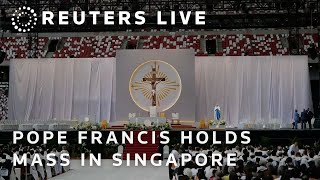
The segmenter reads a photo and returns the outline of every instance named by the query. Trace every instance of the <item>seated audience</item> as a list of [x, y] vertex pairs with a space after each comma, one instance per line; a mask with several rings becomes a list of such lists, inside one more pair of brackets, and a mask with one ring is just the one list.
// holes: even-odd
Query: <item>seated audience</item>
[[[55, 176], [63, 173], [69, 171], [70, 167], [64, 167], [58, 166], [50, 167], [45, 165], [48, 161], [46, 156], [48, 152], [55, 153], [56, 157], [59, 163], [59, 157], [60, 153], [68, 153], [66, 146], [63, 146], [61, 150], [60, 146], [58, 151], [53, 147], [51, 151], [44, 146], [36, 146], [32, 147], [28, 146], [17, 146], [9, 147], [13, 145], [3, 146], [2, 144], [0, 147], [0, 166], [4, 169], [8, 170], [8, 176], [2, 177], [3, 179], [8, 180], [18, 179], [37, 180], [45, 180]], [[13, 166], [13, 154], [17, 154], [21, 158], [25, 153], [27, 158], [27, 166], [20, 164]], [[32, 167], [31, 164], [32, 160], [35, 155], [40, 155], [43, 166], [36, 164]]]
[[[194, 147], [190, 146], [186, 148], [177, 144], [172, 152], [175, 158], [180, 160], [181, 153], [189, 153], [193, 158], [183, 166], [174, 167], [171, 172], [170, 179], [175, 180], [185, 179], [190, 180], [258, 180], [307, 180], [320, 179], [320, 160], [319, 145], [314, 144], [314, 147], [306, 146], [301, 146], [296, 142], [289, 146], [265, 147], [261, 146], [243, 145], [239, 146], [222, 148], [218, 146], [213, 146], [209, 148], [201, 147]], [[236, 166], [232, 167], [228, 167], [226, 161], [226, 153], [234, 153], [237, 155], [236, 162]], [[222, 166], [211, 165], [213, 153], [218, 153], [223, 155], [223, 162]], [[198, 166], [195, 162], [195, 157], [199, 154], [205, 154], [208, 160], [205, 166]]]

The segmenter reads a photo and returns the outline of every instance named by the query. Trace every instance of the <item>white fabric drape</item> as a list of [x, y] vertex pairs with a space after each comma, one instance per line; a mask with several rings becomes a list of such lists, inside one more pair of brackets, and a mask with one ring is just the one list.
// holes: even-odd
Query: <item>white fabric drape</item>
[[[195, 70], [196, 78], [196, 119], [213, 119], [213, 109], [216, 104], [220, 105], [223, 119], [227, 120], [227, 126], [236, 127], [241, 123], [275, 123], [286, 124], [291, 123], [294, 109], [301, 111], [305, 108], [312, 108], [310, 84], [307, 57], [303, 56], [258, 56], [250, 57], [197, 57]], [[9, 115], [9, 119], [22, 121], [37, 120], [47, 121], [54, 118], [59, 119], [80, 119], [86, 116], [93, 117], [98, 121], [103, 119], [115, 121], [115, 58], [105, 59], [71, 59], [55, 60], [51, 59], [25, 60], [12, 60], [10, 66]]]
[[82, 118], [88, 116], [92, 119], [99, 121], [103, 119], [111, 120], [113, 82], [115, 67], [115, 63], [114, 58], [102, 59], [70, 59], [56, 60], [52, 59], [12, 60], [10, 63], [9, 115], [9, 119], [22, 121], [39, 120], [45, 121], [56, 118], [58, 120], [67, 120], [75, 118]]
[[197, 120], [202, 118], [209, 119], [213, 119], [213, 109], [216, 104], [219, 104], [222, 110], [222, 119], [226, 120], [228, 125], [232, 127], [237, 127], [241, 123], [259, 123], [263, 124], [270, 123], [277, 123], [285, 125], [292, 122], [293, 113], [296, 108], [300, 112], [305, 108], [312, 108], [311, 94], [307, 56], [259, 56], [249, 57], [245, 56], [243, 57], [200, 57], [196, 58], [196, 77], [197, 111]]

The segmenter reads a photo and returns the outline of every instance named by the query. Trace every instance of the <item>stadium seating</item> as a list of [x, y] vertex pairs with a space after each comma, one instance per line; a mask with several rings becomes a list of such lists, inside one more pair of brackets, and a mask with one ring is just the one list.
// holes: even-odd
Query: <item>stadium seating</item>
[[7, 54], [6, 59], [21, 58], [22, 58], [26, 57], [26, 53], [28, 45], [27, 41], [28, 42], [26, 37], [18, 37], [20, 38], [14, 37], [5, 37], [7, 38], [2, 38], [2, 40], [0, 42], [0, 46], [6, 53]]
[[310, 34], [302, 34], [301, 33], [300, 38], [302, 41], [303, 47], [301, 49], [301, 53], [303, 54], [307, 54], [308, 49], [310, 46], [310, 44], [314, 44], [317, 48], [319, 48], [318, 45], [319, 38], [317, 34], [312, 34], [308, 33]]
[[[27, 56], [27, 50], [29, 46], [28, 42], [27, 37], [3, 37], [5, 38], [1, 38], [0, 45], [2, 48], [6, 53], [7, 54], [6, 59], [7, 60], [18, 58], [26, 58]], [[38, 39], [38, 43], [39, 55], [42, 57], [44, 57], [46, 53], [46, 52], [44, 49], [48, 41], [48, 37], [39, 37]]]
[[[100, 36], [78, 37], [39, 37], [38, 42], [38, 52], [40, 57], [46, 57], [48, 42], [53, 39], [58, 39], [62, 41], [62, 48], [54, 52], [52, 56], [54, 58], [66, 58], [73, 54], [76, 58], [115, 57], [117, 49], [123, 48], [123, 43], [125, 42], [129, 44], [137, 45], [138, 42], [143, 44], [140, 48], [147, 49], [194, 49], [196, 56], [208, 56], [207, 52], [202, 50], [201, 45], [201, 39], [219, 39], [221, 48], [216, 50], [215, 56], [242, 56], [246, 55], [255, 56], [282, 55], [289, 55], [289, 50], [283, 42], [282, 40], [287, 38], [289, 34], [227, 34], [222, 34], [218, 35], [169, 35], [133, 36]], [[7, 54], [6, 60], [17, 58], [24, 58], [28, 57], [27, 50], [29, 48], [27, 37], [5, 37], [0, 40], [0, 45]], [[301, 54], [306, 54], [310, 44], [314, 43], [317, 47], [319, 39], [317, 34], [306, 34], [308, 33], [300, 35], [302, 46], [300, 50]]]
[[65, 43], [62, 49], [55, 52], [53, 56], [55, 58], [66, 58], [70, 56], [70, 55], [74, 55], [76, 58], [87, 57], [114, 57], [117, 49], [121, 48], [121, 42], [123, 39], [123, 37], [113, 36], [94, 36], [92, 37], [72, 37], [64, 38], [62, 39], [66, 42]]

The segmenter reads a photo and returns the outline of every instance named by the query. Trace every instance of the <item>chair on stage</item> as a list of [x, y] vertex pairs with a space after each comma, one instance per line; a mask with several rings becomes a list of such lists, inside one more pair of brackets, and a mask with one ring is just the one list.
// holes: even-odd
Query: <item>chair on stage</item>
[[172, 124], [175, 125], [180, 125], [180, 122], [179, 113], [172, 113]]

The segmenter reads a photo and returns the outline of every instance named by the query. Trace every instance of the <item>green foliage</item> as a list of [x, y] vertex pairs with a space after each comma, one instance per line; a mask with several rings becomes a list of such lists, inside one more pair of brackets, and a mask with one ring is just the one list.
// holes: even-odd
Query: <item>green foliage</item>
[[157, 125], [154, 123], [151, 124], [151, 126], [147, 126], [143, 124], [129, 123], [129, 125], [128, 123], [126, 127], [128, 131], [136, 130], [140, 130], [147, 131], [145, 130], [161, 131], [167, 131], [172, 129], [169, 123], [161, 124]]
[[111, 144], [106, 144], [103, 148], [103, 152], [105, 152], [105, 157], [102, 158], [112, 159], [113, 154], [117, 153], [118, 149], [118, 144], [110, 143]]
[[209, 125], [226, 125], [226, 122], [223, 120], [209, 120]]
[[89, 131], [93, 130], [93, 131], [97, 130], [101, 130], [101, 126], [97, 123], [92, 123], [88, 121], [83, 122], [79, 123], [73, 128], [76, 130], [85, 131]]

